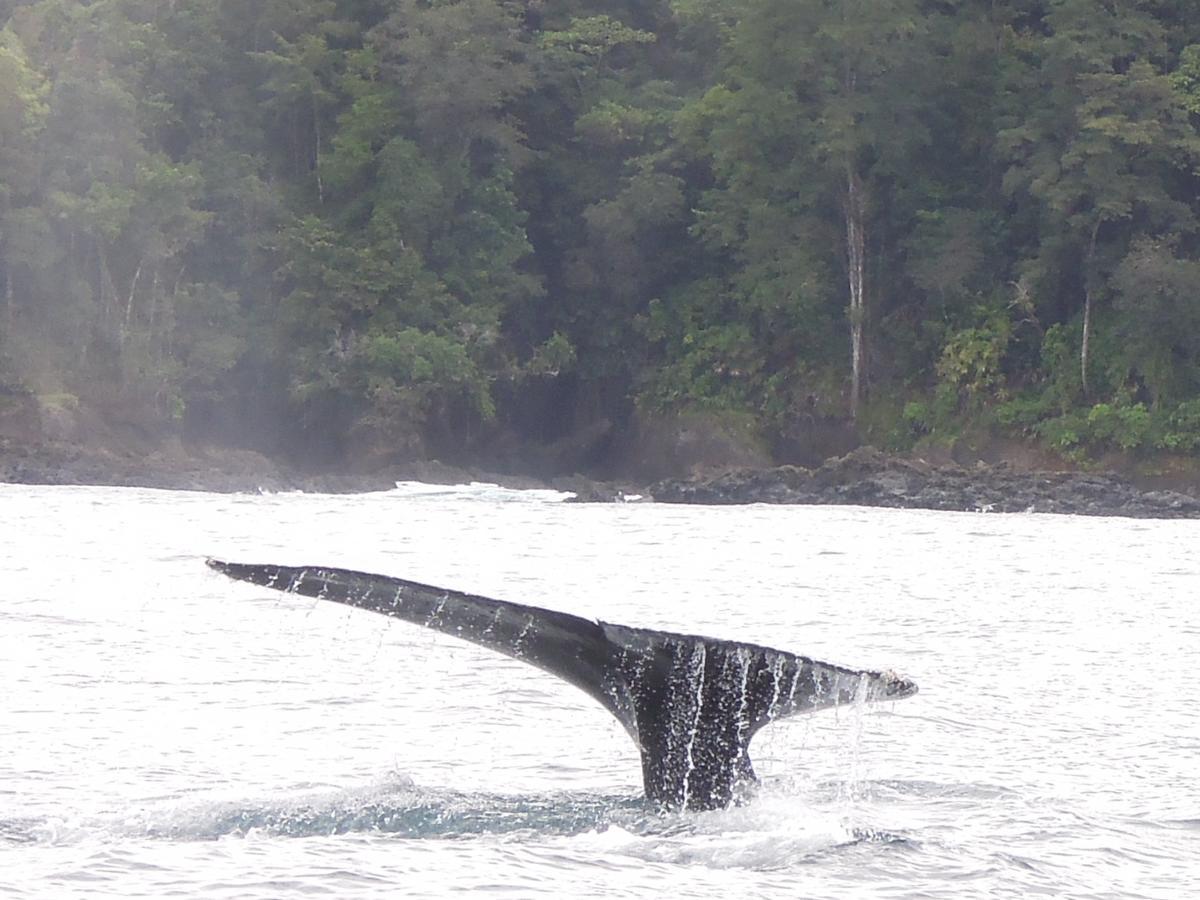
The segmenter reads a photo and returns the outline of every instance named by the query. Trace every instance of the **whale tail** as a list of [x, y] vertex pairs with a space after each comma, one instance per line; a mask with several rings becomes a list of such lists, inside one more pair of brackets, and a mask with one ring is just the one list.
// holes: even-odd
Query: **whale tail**
[[598, 701], [622, 723], [640, 750], [646, 797], [662, 806], [675, 809], [713, 809], [728, 806], [755, 777], [748, 752], [751, 737], [766, 724], [791, 715], [864, 700], [900, 699], [917, 692], [914, 682], [893, 673], [849, 669], [762, 646], [619, 625], [390, 577], [334, 568], [242, 564], [209, 560], [208, 565], [232, 578], [291, 593], [333, 601], [391, 616], [472, 642], [536, 666], [571, 683]]

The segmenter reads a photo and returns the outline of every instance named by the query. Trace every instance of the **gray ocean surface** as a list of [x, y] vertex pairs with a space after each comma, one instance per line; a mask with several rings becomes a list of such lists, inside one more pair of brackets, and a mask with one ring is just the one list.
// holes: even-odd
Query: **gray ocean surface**
[[[552, 493], [408, 485], [369, 495], [225, 495], [131, 489], [0, 485], [0, 897], [66, 897], [528, 897], [1200, 897], [1200, 523], [830, 507], [573, 505]], [[519, 662], [374, 614], [234, 583], [205, 568], [207, 555], [239, 561], [334, 565], [384, 573], [617, 622], [756, 642], [847, 665], [901, 670], [918, 681], [922, 693], [900, 703], [803, 715], [765, 728], [750, 749], [764, 785], [749, 806], [708, 813], [660, 814], [642, 804], [638, 756], [621, 726], [583, 693]]]

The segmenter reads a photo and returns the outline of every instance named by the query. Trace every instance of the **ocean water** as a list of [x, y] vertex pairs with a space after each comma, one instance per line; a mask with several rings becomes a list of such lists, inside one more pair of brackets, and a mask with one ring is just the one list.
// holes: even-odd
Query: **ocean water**
[[[835, 508], [564, 504], [556, 493], [407, 484], [387, 493], [356, 495], [224, 495], [112, 488], [0, 486], [0, 897], [15, 897], [516, 897], [1200, 897], [1200, 522]], [[622, 623], [752, 641], [852, 666], [899, 669], [919, 682], [921, 693], [899, 703], [805, 715], [767, 727], [750, 748], [763, 784], [750, 804], [721, 812], [660, 814], [641, 802], [639, 758], [622, 728], [583, 693], [519, 662], [374, 614], [234, 583], [205, 568], [206, 555], [239, 561], [334, 565], [385, 573]]]

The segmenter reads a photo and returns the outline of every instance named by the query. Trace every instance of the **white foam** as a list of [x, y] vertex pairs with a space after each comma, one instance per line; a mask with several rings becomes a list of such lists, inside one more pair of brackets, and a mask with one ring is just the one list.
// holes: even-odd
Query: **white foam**
[[562, 502], [575, 496], [574, 492], [567, 492], [550, 489], [523, 489], [507, 488], [494, 483], [480, 482], [446, 485], [432, 484], [416, 481], [397, 481], [395, 489], [386, 493], [390, 496], [398, 496], [413, 500], [469, 500], [493, 502], [520, 502], [547, 503]]
[[650, 863], [674, 865], [697, 865], [713, 869], [745, 869], [765, 871], [787, 868], [806, 858], [854, 840], [853, 833], [844, 820], [831, 809], [815, 809], [793, 797], [763, 796], [746, 806], [701, 813], [679, 813], [640, 823], [631, 830], [616, 824], [563, 839], [572, 849], [623, 856]]

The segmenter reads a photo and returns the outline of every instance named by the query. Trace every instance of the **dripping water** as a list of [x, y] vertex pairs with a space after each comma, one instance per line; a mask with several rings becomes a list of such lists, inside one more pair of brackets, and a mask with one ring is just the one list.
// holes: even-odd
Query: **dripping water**
[[690, 680], [694, 683], [694, 710], [688, 733], [685, 748], [686, 767], [683, 782], [683, 806], [687, 809], [690, 798], [690, 779], [695, 769], [694, 746], [703, 710], [704, 688], [704, 680], [707, 654], [705, 644], [697, 642], [694, 646], [689, 671]]

